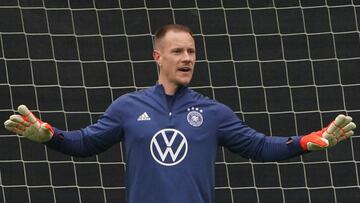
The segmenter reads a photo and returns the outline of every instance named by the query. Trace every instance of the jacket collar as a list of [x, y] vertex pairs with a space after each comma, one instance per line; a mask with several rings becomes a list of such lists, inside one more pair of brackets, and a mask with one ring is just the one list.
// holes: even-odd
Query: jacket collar
[[[156, 93], [160, 93], [161, 94], [166, 95], [165, 92], [165, 90], [162, 84], [159, 84], [158, 82], [154, 85], [154, 89]], [[180, 86], [177, 90], [174, 95], [175, 96], [177, 97], [183, 95], [186, 91], [187, 93], [188, 87], [186, 86]]]

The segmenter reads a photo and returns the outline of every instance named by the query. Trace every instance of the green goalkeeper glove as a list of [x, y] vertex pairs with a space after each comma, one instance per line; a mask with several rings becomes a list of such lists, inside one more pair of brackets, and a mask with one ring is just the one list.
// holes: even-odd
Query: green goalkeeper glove
[[27, 138], [30, 140], [41, 143], [43, 143], [48, 141], [53, 137], [54, 131], [50, 124], [44, 122], [40, 120], [24, 105], [20, 105], [18, 108], [18, 112], [22, 115], [13, 115], [7, 120], [4, 123], [5, 128], [10, 131]]
[[326, 127], [319, 131], [313, 132], [309, 134], [302, 137], [300, 143], [301, 148], [305, 151], [312, 151], [319, 150], [331, 147], [344, 140], [348, 138], [354, 134], [353, 130], [357, 127], [353, 121], [352, 123], [352, 118], [349, 116], [345, 116], [341, 114], [337, 116], [335, 120]]

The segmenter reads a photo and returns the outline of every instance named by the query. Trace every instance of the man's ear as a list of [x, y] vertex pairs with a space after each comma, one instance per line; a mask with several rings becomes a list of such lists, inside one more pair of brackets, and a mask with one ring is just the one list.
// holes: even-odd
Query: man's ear
[[159, 50], [155, 50], [154, 48], [153, 53], [153, 58], [160, 67], [160, 58], [161, 58]]

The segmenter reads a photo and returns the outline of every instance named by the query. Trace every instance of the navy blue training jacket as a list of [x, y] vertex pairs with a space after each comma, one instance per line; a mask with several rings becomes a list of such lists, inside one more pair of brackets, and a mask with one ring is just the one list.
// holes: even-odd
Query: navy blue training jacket
[[47, 146], [69, 155], [78, 156], [89, 156], [103, 152], [116, 143], [123, 141], [126, 153], [126, 197], [128, 203], [209, 203], [214, 202], [215, 172], [215, 164], [218, 146], [225, 146], [231, 151], [245, 157], [260, 161], [274, 161], [286, 159], [304, 153], [299, 144], [300, 136], [286, 137], [265, 136], [244, 124], [227, 106], [203, 96], [187, 87], [182, 87], [171, 97], [167, 96], [162, 85], [158, 84], [147, 89], [123, 95], [114, 101], [100, 118], [97, 123], [75, 131], [63, 131], [55, 128], [55, 135], [47, 144]]

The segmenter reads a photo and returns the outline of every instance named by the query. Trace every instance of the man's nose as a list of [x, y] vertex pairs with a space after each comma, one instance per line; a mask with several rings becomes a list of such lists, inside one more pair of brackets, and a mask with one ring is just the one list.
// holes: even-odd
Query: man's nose
[[183, 61], [185, 61], [189, 62], [191, 59], [190, 53], [189, 53], [185, 51], [183, 55]]

